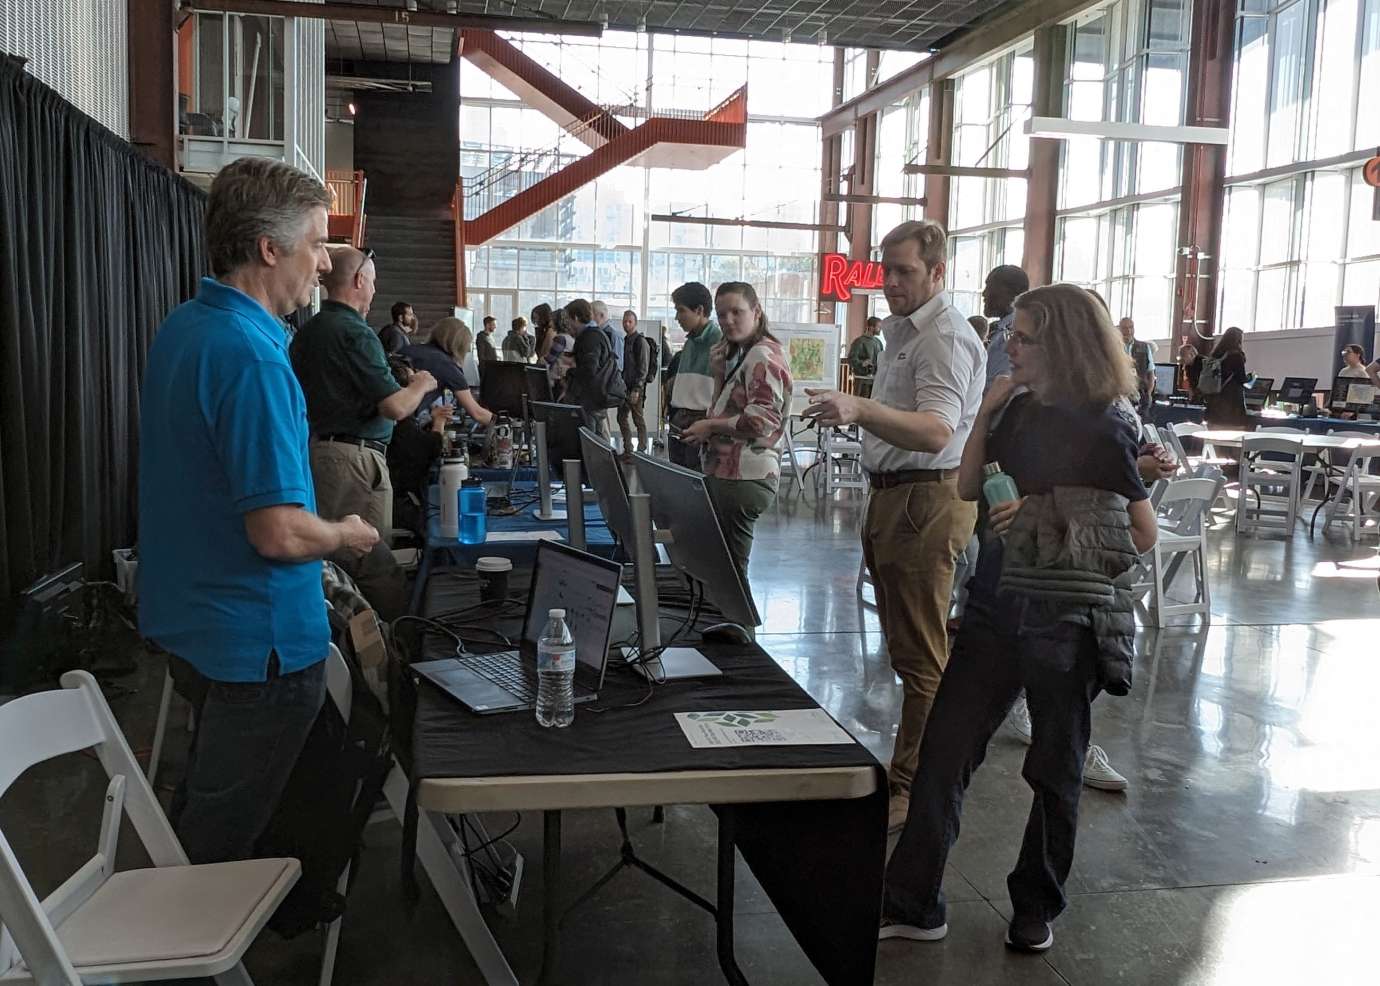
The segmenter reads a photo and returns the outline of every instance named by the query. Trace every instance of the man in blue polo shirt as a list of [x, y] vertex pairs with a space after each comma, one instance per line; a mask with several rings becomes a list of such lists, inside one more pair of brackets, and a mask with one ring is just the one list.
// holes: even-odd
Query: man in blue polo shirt
[[305, 401], [287, 358], [285, 330], [277, 317], [310, 303], [313, 289], [330, 264], [326, 251], [328, 194], [319, 182], [283, 163], [245, 157], [222, 169], [212, 185], [206, 216], [208, 251], [215, 279], [203, 279], [197, 296], [168, 315], [151, 346], [142, 392], [139, 477], [140, 628], [167, 651], [176, 689], [198, 709], [198, 728], [185, 777], [172, 803], [171, 820], [192, 863], [248, 858], [271, 817], [324, 698], [324, 662], [330, 642], [319, 559], [344, 547], [362, 553], [378, 541], [378, 532], [355, 515], [332, 524], [316, 516], [308, 449]]

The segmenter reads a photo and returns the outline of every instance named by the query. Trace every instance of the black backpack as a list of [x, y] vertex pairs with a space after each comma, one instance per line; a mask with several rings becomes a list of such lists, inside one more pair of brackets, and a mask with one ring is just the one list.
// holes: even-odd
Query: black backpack
[[608, 339], [600, 329], [586, 330], [585, 336], [592, 334], [598, 341], [598, 361], [591, 378], [576, 377], [577, 386], [571, 397], [588, 410], [601, 410], [620, 407], [626, 402], [627, 388]]
[[659, 347], [656, 341], [646, 336], [638, 336], [646, 343], [648, 357], [647, 366], [644, 382], [648, 383], [657, 378], [660, 372], [659, 357]]

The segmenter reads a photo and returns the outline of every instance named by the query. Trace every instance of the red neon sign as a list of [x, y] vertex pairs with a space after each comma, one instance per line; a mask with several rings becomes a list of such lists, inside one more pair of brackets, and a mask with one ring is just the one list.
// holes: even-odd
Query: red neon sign
[[846, 255], [839, 253], [825, 253], [820, 256], [820, 268], [821, 274], [820, 299], [844, 302], [850, 301], [854, 289], [877, 289], [882, 287], [884, 279], [882, 265], [878, 262], [858, 260], [850, 261]]

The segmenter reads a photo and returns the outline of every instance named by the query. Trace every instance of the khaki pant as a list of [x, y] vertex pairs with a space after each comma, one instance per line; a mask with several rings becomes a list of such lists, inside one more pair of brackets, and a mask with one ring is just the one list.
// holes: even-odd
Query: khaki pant
[[649, 452], [644, 410], [645, 393], [638, 389], [635, 400], [631, 394], [624, 404], [617, 409], [617, 421], [622, 438], [624, 455], [634, 452], [632, 441], [632, 428], [636, 429], [638, 441], [637, 450], [645, 453]]
[[863, 533], [863, 554], [873, 580], [880, 620], [893, 669], [901, 680], [904, 695], [890, 772], [892, 792], [908, 793], [913, 779], [926, 722], [948, 658], [946, 623], [956, 559], [964, 550], [975, 526], [976, 504], [959, 498], [956, 478], [933, 482], [916, 482], [872, 492]]
[[340, 442], [316, 440], [311, 443], [310, 454], [318, 514], [326, 520], [338, 521], [351, 514], [357, 514], [385, 535], [393, 527], [392, 508], [392, 488], [385, 455], [365, 446]]

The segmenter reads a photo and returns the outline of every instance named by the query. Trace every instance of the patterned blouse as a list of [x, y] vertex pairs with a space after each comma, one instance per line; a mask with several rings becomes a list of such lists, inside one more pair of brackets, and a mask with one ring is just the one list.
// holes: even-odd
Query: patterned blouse
[[727, 364], [728, 342], [715, 344], [710, 354], [710, 368], [715, 396], [708, 416], [733, 418], [733, 435], [715, 434], [702, 449], [702, 465], [705, 475], [727, 480], [759, 480], [777, 478], [780, 472], [779, 450], [790, 411], [793, 383], [781, 344], [773, 339], [763, 338], [734, 364]]

